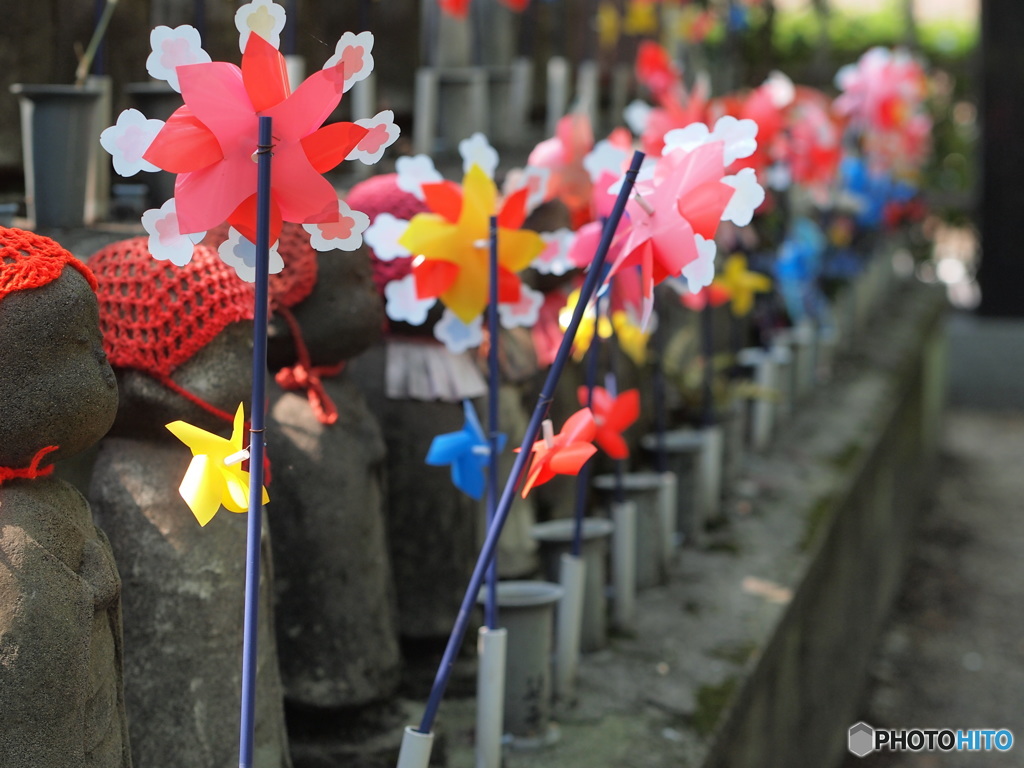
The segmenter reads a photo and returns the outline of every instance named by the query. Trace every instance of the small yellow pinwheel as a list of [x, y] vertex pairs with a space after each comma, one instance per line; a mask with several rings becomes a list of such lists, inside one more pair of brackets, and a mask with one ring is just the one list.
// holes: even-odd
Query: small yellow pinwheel
[[744, 317], [753, 309], [754, 301], [754, 294], [767, 292], [771, 290], [772, 282], [770, 278], [763, 274], [748, 270], [746, 257], [740, 254], [735, 254], [727, 258], [722, 275], [714, 281], [714, 285], [724, 288], [729, 292], [731, 299], [730, 310], [735, 317]]
[[[234, 417], [231, 439], [226, 439], [182, 421], [176, 421], [166, 425], [168, 430], [189, 447], [193, 454], [193, 458], [179, 487], [179, 493], [185, 501], [201, 526], [205, 526], [215, 515], [221, 506], [232, 512], [241, 513], [248, 511], [250, 474], [242, 469], [242, 461], [248, 456], [242, 443], [244, 427], [244, 411], [241, 403]], [[269, 497], [264, 487], [261, 502], [267, 505]]]

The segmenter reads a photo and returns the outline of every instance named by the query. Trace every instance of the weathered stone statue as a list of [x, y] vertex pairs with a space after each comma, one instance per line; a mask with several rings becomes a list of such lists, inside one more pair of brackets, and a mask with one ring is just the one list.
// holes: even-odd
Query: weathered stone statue
[[334, 730], [348, 719], [342, 711], [386, 700], [397, 690], [400, 664], [393, 583], [387, 546], [383, 501], [385, 446], [379, 425], [345, 370], [347, 360], [371, 346], [379, 337], [384, 312], [372, 283], [370, 263], [365, 251], [316, 253], [302, 227], [285, 225], [279, 249], [286, 266], [272, 288], [273, 317], [268, 354], [271, 370], [277, 370], [276, 380], [267, 384], [270, 407], [267, 423], [268, 450], [272, 462], [275, 515], [271, 516], [276, 574], [278, 644], [287, 702], [298, 711], [316, 710], [318, 720]]
[[[384, 342], [353, 361], [348, 369], [381, 423], [388, 452], [387, 516], [389, 545], [398, 598], [399, 632], [405, 639], [417, 641], [443, 641], [451, 630], [480, 548], [481, 506], [452, 485], [449, 467], [426, 466], [425, 459], [434, 435], [461, 430], [464, 421], [463, 398], [481, 398], [487, 387], [470, 353], [454, 354], [433, 338], [432, 329], [440, 314], [436, 307], [423, 326], [390, 322]], [[373, 220], [384, 211], [407, 221], [427, 207], [415, 197], [398, 188], [394, 174], [377, 176], [355, 185], [346, 199], [352, 208], [366, 213]], [[385, 283], [409, 273], [411, 258], [381, 261], [374, 258], [374, 278], [382, 295]]]
[[[125, 691], [136, 766], [216, 768], [237, 764], [247, 515], [221, 510], [202, 528], [177, 492], [191, 458], [189, 450], [164, 427], [178, 418], [213, 433], [229, 434], [231, 414], [250, 396], [253, 293], [211, 249], [197, 245], [190, 263], [182, 268], [152, 259], [144, 238], [115, 243], [94, 255], [89, 262], [97, 276], [105, 348], [118, 377], [122, 400], [112, 432], [101, 444], [94, 468], [90, 495], [96, 517], [108, 531], [124, 578], [125, 650]], [[273, 621], [269, 541], [264, 528], [258, 643], [256, 765], [266, 768], [289, 766]]]
[[118, 401], [116, 383], [102, 347], [92, 273], [53, 240], [20, 230], [0, 228], [0, 765], [9, 768], [131, 768], [122, 681], [121, 584], [107, 538], [92, 522], [88, 503], [71, 485], [49, 476], [52, 461], [74, 455], [98, 441], [112, 424]]

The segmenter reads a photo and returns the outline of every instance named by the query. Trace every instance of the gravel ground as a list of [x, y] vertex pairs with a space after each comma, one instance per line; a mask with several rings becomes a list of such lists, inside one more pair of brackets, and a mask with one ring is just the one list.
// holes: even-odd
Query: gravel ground
[[874, 753], [861, 760], [851, 756], [841, 768], [1004, 768], [1024, 765], [1024, 620], [1020, 597], [1024, 576], [1024, 480], [1021, 449], [1024, 444], [1024, 413], [952, 410], [946, 424], [941, 479], [932, 508], [924, 514], [904, 590], [880, 642], [872, 672], [872, 690], [862, 719], [876, 727], [905, 728], [1007, 728], [1015, 734], [1015, 745], [1009, 752]]

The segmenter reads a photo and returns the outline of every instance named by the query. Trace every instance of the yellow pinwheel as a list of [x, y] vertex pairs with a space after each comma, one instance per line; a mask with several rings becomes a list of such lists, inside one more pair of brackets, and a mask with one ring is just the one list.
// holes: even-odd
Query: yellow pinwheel
[[735, 254], [727, 258], [722, 275], [714, 280], [714, 285], [724, 288], [729, 292], [731, 299], [730, 307], [733, 315], [737, 317], [743, 317], [750, 313], [753, 307], [755, 294], [768, 292], [771, 288], [773, 282], [766, 275], [748, 270], [746, 257], [741, 254]]
[[398, 242], [416, 256], [412, 270], [418, 299], [437, 297], [464, 323], [469, 323], [482, 313], [488, 302], [489, 276], [489, 220], [492, 215], [498, 216], [499, 303], [519, 302], [521, 285], [517, 273], [531, 263], [544, 249], [545, 243], [536, 232], [520, 229], [525, 219], [528, 190], [524, 188], [509, 196], [498, 209], [498, 191], [492, 179], [475, 163], [465, 175], [462, 187], [447, 181], [421, 185], [430, 212], [415, 215]]
[[[231, 512], [240, 513], [248, 511], [250, 474], [241, 468], [242, 462], [247, 456], [242, 441], [244, 426], [244, 411], [241, 403], [234, 417], [232, 433], [229, 440], [182, 421], [176, 421], [166, 425], [168, 430], [189, 447], [193, 454], [193, 458], [179, 487], [179, 493], [185, 501], [201, 526], [205, 526], [215, 515], [222, 505]], [[262, 503], [267, 505], [269, 497], [264, 487]]]

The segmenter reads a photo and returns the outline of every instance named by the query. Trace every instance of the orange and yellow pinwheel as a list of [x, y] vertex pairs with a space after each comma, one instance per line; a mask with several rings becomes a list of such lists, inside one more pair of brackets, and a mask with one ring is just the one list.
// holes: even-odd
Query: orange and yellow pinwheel
[[486, 172], [474, 163], [465, 175], [462, 187], [447, 181], [421, 185], [430, 213], [417, 213], [399, 240], [400, 244], [416, 256], [412, 270], [418, 299], [437, 297], [464, 323], [469, 323], [482, 313], [488, 303], [489, 289], [489, 222], [492, 215], [498, 216], [499, 303], [514, 303], [519, 300], [521, 284], [517, 274], [534, 260], [544, 249], [545, 243], [536, 232], [520, 229], [526, 217], [526, 202], [528, 191], [524, 188], [509, 196], [499, 208], [497, 187]]
[[[249, 472], [242, 470], [243, 451], [244, 411], [241, 403], [235, 414], [231, 438], [226, 439], [182, 421], [176, 421], [167, 425], [167, 429], [190, 448], [193, 458], [179, 488], [180, 493], [201, 526], [205, 526], [215, 515], [221, 506], [232, 512], [241, 513], [248, 511], [249, 501]], [[264, 487], [262, 503], [269, 503], [269, 497]]]

